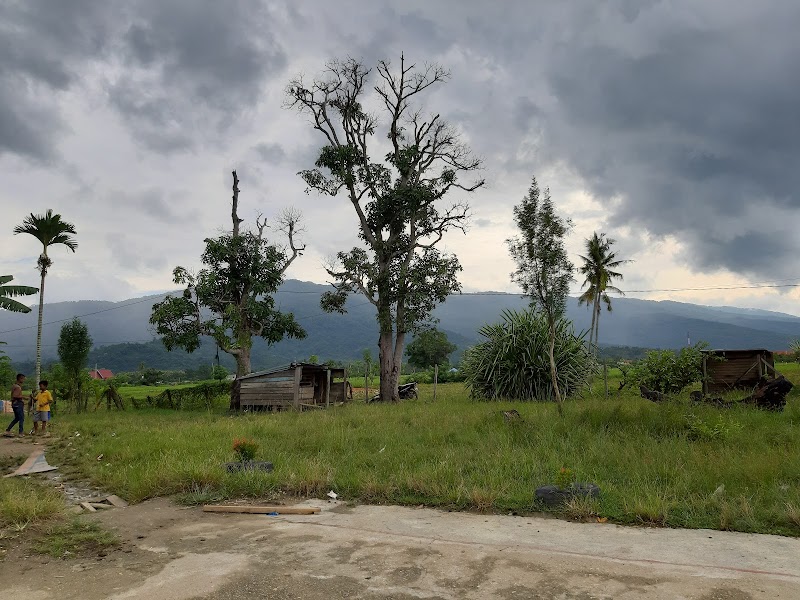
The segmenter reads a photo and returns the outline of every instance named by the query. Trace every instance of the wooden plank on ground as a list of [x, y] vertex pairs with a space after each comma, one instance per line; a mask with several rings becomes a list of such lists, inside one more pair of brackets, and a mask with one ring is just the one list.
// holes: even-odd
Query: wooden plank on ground
[[89, 504], [96, 509], [113, 509], [114, 507], [113, 505], [102, 503], [98, 503], [90, 502]]
[[128, 506], [128, 503], [121, 498], [116, 495], [111, 495], [106, 498], [106, 501], [110, 503], [114, 506], [120, 508], [124, 508]]
[[91, 504], [87, 502], [83, 502], [79, 505], [82, 507], [86, 510], [90, 512], [96, 512], [96, 508], [91, 505]]
[[301, 515], [309, 515], [319, 513], [321, 509], [313, 507], [298, 507], [276, 506], [235, 506], [213, 505], [203, 505], [203, 512], [241, 513], [250, 514], [266, 514], [271, 513]]

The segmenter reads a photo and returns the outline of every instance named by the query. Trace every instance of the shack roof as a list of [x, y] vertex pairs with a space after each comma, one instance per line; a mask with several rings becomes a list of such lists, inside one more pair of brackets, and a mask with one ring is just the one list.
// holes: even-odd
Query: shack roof
[[714, 349], [702, 350], [703, 353], [708, 354], [738, 353], [747, 354], [764, 354], [762, 353], [772, 354], [772, 351], [762, 348], [757, 348], [753, 349]]
[[251, 373], [247, 375], [239, 377], [238, 379], [245, 379], [269, 375], [289, 370], [293, 370], [300, 365], [304, 370], [324, 372], [330, 370], [333, 377], [343, 377], [346, 369], [339, 367], [331, 367], [325, 364], [321, 364], [302, 362], [293, 362], [288, 364], [280, 366], [267, 370]]

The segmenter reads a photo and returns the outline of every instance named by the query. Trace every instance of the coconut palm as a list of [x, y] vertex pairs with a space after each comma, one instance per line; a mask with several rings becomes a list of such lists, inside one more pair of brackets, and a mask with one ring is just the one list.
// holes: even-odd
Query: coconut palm
[[585, 304], [592, 308], [592, 319], [589, 339], [590, 343], [598, 344], [599, 335], [599, 323], [602, 304], [605, 304], [607, 311], [612, 311], [611, 299], [607, 292], [612, 292], [625, 295], [620, 289], [611, 284], [615, 280], [622, 280], [624, 275], [614, 270], [630, 260], [619, 260], [612, 250], [615, 240], [607, 237], [604, 233], [598, 235], [595, 231], [592, 237], [585, 240], [586, 248], [586, 256], [580, 256], [583, 262], [578, 271], [586, 277], [582, 286], [589, 286], [579, 298], [579, 304]]
[[17, 285], [5, 285], [13, 280], [13, 276], [9, 275], [0, 276], [0, 308], [13, 312], [26, 313], [30, 312], [31, 308], [12, 298], [18, 297], [32, 295], [39, 291], [36, 287]]
[[52, 261], [48, 255], [48, 247], [63, 244], [75, 253], [78, 244], [72, 236], [76, 234], [75, 227], [70, 223], [63, 221], [60, 214], [54, 214], [52, 209], [48, 209], [44, 215], [36, 215], [32, 213], [24, 219], [23, 223], [14, 228], [14, 234], [26, 233], [31, 235], [42, 243], [42, 252], [37, 261], [37, 268], [40, 272], [41, 278], [39, 293], [38, 322], [36, 359], [36, 381], [40, 381], [41, 371], [41, 350], [45, 280], [48, 270], [52, 265]]

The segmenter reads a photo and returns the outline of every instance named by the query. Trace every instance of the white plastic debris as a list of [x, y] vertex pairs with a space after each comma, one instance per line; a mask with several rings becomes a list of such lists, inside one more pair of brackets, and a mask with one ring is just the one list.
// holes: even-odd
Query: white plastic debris
[[383, 453], [385, 451], [386, 447], [385, 445], [384, 447], [382, 447], [379, 451], [379, 453]]
[[328, 497], [335, 500], [336, 499], [338, 498], [338, 494], [337, 494], [332, 490], [327, 493], [327, 495]]

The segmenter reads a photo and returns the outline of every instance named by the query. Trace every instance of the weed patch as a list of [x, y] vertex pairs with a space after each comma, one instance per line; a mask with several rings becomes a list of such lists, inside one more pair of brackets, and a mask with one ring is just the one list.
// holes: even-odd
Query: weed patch
[[76, 517], [69, 520], [55, 524], [46, 529], [33, 546], [35, 551], [56, 558], [65, 558], [101, 554], [120, 545], [120, 540], [115, 534], [103, 528], [97, 523]]

